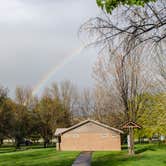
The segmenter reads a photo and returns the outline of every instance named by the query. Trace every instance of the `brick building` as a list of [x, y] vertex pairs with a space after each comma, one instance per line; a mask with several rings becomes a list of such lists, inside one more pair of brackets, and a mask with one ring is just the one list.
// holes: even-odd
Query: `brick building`
[[104, 124], [90, 119], [84, 121], [69, 128], [60, 128], [56, 130], [55, 135], [56, 136], [58, 141], [57, 144], [57, 150], [68, 151], [66, 150], [75, 151], [104, 151], [117, 150], [121, 150], [121, 139], [120, 134], [124, 133], [123, 132], [123, 131], [117, 129]]

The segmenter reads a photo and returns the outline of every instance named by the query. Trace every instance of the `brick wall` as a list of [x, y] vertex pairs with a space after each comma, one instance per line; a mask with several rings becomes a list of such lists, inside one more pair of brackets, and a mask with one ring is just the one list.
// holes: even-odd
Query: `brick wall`
[[121, 150], [121, 146], [120, 135], [118, 132], [112, 131], [108, 129], [102, 127], [92, 123], [89, 123], [72, 130], [68, 132], [63, 134], [61, 138], [61, 150], [83, 151], [104, 151], [117, 150]]

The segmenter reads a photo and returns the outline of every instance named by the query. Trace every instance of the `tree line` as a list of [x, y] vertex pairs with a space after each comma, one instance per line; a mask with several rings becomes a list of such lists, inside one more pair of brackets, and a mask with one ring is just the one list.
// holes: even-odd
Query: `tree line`
[[[5, 139], [12, 139], [17, 149], [19, 148], [23, 140], [26, 139], [35, 143], [42, 138], [43, 140], [44, 147], [47, 147], [48, 143], [53, 139], [56, 128], [60, 127], [65, 128], [77, 123], [88, 118], [94, 119], [114, 127], [120, 128], [121, 125], [127, 120], [127, 116], [123, 104], [120, 98], [113, 87], [108, 87], [104, 81], [100, 84], [97, 84], [93, 90], [85, 90], [80, 92], [71, 82], [65, 81], [59, 85], [55, 83], [44, 91], [43, 95], [39, 97], [32, 95], [32, 91], [30, 88], [22, 87], [17, 87], [15, 91], [15, 98], [11, 98], [9, 97], [7, 88], [1, 86], [0, 91], [0, 145], [2, 145]], [[135, 117], [137, 122], [142, 125], [142, 129], [136, 132], [136, 137], [141, 138], [145, 137], [151, 139], [156, 133], [159, 136], [166, 135], [166, 123], [165, 119], [166, 113], [166, 94], [161, 92], [153, 93], [146, 92], [136, 95], [134, 101], [127, 99], [129, 108], [133, 103], [134, 109], [137, 108]], [[94, 74], [98, 76], [95, 70]], [[96, 70], [99, 69], [95, 65]]]

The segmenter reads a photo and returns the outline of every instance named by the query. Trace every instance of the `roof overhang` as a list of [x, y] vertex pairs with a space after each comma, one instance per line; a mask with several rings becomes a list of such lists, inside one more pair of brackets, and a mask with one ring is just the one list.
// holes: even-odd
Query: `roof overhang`
[[75, 125], [70, 127], [63, 130], [59, 129], [56, 130], [55, 135], [55, 136], [59, 136], [64, 134], [65, 133], [70, 131], [83, 125], [89, 122], [91, 122], [102, 127], [106, 128], [115, 132], [117, 132], [121, 134], [125, 133], [123, 131], [109, 126], [105, 124], [101, 123], [100, 122], [89, 119], [84, 121], [83, 121]]

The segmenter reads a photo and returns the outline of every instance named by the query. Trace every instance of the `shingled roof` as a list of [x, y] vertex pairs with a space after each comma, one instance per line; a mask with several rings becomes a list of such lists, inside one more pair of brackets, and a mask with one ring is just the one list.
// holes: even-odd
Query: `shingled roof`
[[62, 135], [67, 132], [74, 129], [79, 127], [87, 123], [91, 122], [102, 127], [106, 128], [119, 133], [123, 133], [123, 131], [109, 126], [105, 124], [101, 123], [100, 122], [89, 119], [84, 121], [83, 121], [75, 125], [68, 128], [57, 128], [56, 133], [55, 131], [55, 136], [59, 136]]

